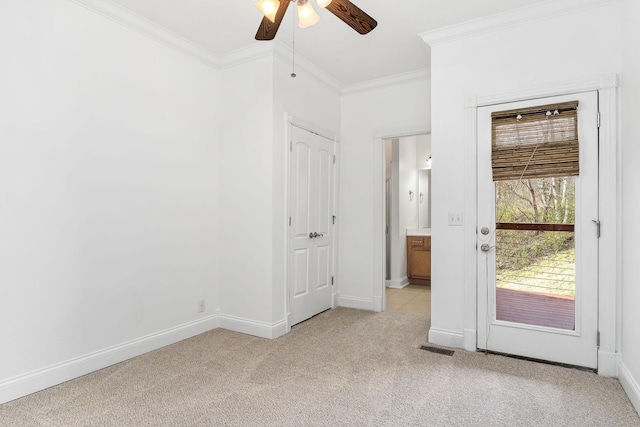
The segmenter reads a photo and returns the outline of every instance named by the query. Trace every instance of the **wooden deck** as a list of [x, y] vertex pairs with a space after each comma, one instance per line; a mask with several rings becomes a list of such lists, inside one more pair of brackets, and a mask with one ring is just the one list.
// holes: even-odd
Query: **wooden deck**
[[573, 297], [559, 296], [555, 295], [534, 293], [523, 291], [500, 288], [496, 288], [496, 316], [497, 320], [564, 329], [571, 330], [575, 330], [575, 302]]

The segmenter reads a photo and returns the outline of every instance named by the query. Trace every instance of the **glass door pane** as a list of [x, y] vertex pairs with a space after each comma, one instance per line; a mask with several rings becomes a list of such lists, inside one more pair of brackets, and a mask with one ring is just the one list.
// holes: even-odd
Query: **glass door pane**
[[496, 320], [569, 330], [575, 330], [575, 177], [555, 177], [512, 181], [501, 181], [496, 183], [496, 285], [495, 290]]

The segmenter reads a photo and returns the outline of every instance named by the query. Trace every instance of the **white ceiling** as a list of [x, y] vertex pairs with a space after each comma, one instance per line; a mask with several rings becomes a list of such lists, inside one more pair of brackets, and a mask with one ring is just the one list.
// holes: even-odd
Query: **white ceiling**
[[[318, 24], [310, 28], [295, 28], [295, 42], [296, 52], [321, 68], [344, 86], [430, 67], [429, 50], [417, 34], [549, 0], [354, 0], [355, 4], [378, 21], [378, 26], [370, 34], [361, 36], [328, 11], [318, 8], [312, 0], [321, 18]], [[110, 0], [137, 14], [201, 46], [219, 56], [258, 43], [270, 43], [255, 41], [254, 36], [263, 15], [254, 7], [255, 0]], [[290, 7], [275, 39], [291, 47], [295, 9]]]

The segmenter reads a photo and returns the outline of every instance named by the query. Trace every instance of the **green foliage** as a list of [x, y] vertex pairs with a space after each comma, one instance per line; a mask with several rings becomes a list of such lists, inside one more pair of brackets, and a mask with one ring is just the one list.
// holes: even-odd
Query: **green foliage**
[[[512, 223], [545, 224], [573, 224], [575, 220], [575, 177], [555, 177], [514, 181], [496, 182], [496, 222]], [[539, 262], [543, 259], [574, 248], [574, 233], [570, 232], [496, 230], [496, 270], [516, 270], [526, 268]]]

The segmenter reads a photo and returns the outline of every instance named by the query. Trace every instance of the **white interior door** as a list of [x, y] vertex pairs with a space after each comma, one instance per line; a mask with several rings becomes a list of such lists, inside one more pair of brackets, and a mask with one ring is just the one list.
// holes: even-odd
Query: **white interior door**
[[311, 132], [292, 126], [291, 133], [290, 174], [291, 174], [290, 193], [289, 262], [289, 295], [290, 325], [294, 325], [332, 307], [333, 245], [334, 240], [333, 212], [334, 142]]
[[[478, 320], [478, 348], [497, 352], [597, 369], [598, 275], [598, 136], [597, 122], [598, 102], [597, 92], [579, 94], [478, 108]], [[511, 241], [503, 233], [500, 217], [510, 206], [505, 204], [505, 188], [499, 185], [510, 185], [514, 195], [510, 214], [522, 209], [521, 201], [529, 196], [516, 189], [517, 183], [505, 184], [493, 182], [491, 166], [491, 112], [531, 107], [578, 100], [578, 125], [580, 173], [568, 186], [563, 177], [546, 181], [520, 183], [533, 193], [539, 188], [552, 194], [554, 198], [533, 195], [530, 200], [541, 210], [544, 203], [547, 208], [554, 209], [553, 203], [564, 189], [573, 187], [574, 197], [566, 202], [569, 210], [571, 199], [575, 205], [573, 236], [558, 237], [551, 229], [547, 240], [559, 243], [559, 247], [547, 255], [537, 255], [540, 246], [528, 245], [543, 232], [539, 230], [518, 234], [520, 230], [510, 231]], [[570, 294], [562, 294], [565, 281], [574, 287]], [[506, 253], [519, 253], [518, 259], [504, 259]], [[568, 259], [569, 264], [561, 264]]]

